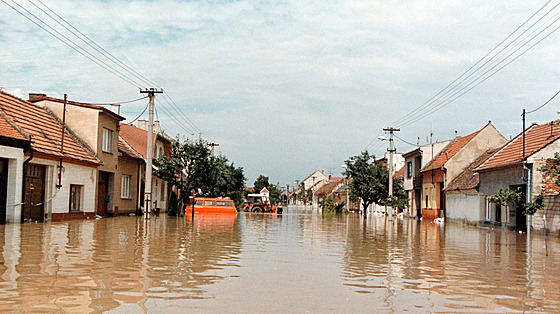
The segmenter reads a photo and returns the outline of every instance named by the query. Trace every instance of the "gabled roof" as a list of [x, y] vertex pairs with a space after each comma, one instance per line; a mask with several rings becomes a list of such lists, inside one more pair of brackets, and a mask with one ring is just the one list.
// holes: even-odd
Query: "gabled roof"
[[315, 194], [319, 196], [324, 195], [324, 196], [332, 194], [333, 190], [345, 179], [343, 178], [335, 177], [331, 177], [330, 180], [316, 191]]
[[[71, 101], [67, 100], [67, 104], [72, 105], [99, 110], [112, 116], [116, 118], [117, 120], [121, 121], [125, 120], [125, 118], [110, 110], [101, 106], [97, 105], [79, 102]], [[61, 103], [64, 103], [64, 100], [44, 95], [43, 96], [31, 98], [30, 97], [29, 102], [34, 103], [40, 102], [43, 101], [49, 101]]]
[[445, 148], [427, 165], [420, 171], [423, 172], [431, 170], [438, 169], [444, 166], [446, 162], [454, 156], [458, 152], [478, 134], [481, 130], [477, 131], [464, 137], [459, 137], [455, 139]]
[[78, 137], [67, 127], [64, 136], [64, 153], [61, 153], [62, 122], [47, 110], [34, 105], [13, 95], [0, 91], [0, 111], [6, 116], [21, 130], [30, 136], [32, 150], [55, 158], [64, 158], [87, 163], [98, 165], [102, 164], [93, 152], [93, 150]]
[[474, 171], [477, 167], [487, 160], [496, 150], [494, 149], [488, 151], [484, 153], [480, 156], [473, 162], [460, 174], [443, 189], [447, 191], [477, 189], [479, 184], [479, 173]]
[[119, 136], [118, 148], [120, 155], [121, 156], [139, 159], [143, 160], [143, 156], [141, 155], [133, 149], [123, 140], [121, 136]]
[[556, 120], [545, 124], [539, 125], [534, 123], [525, 130], [525, 155], [523, 158], [523, 131], [514, 138], [505, 144], [492, 156], [477, 169], [477, 171], [490, 168], [505, 166], [521, 162], [528, 157], [534, 154], [551, 143], [560, 138], [560, 127], [558, 124], [560, 120]]
[[[147, 154], [147, 139], [148, 131], [144, 130], [128, 124], [120, 123], [120, 128], [119, 132], [120, 138], [126, 142], [132, 149], [138, 153], [145, 159]], [[170, 141], [168, 139], [154, 132], [153, 135], [153, 144], [154, 146], [157, 139], [158, 138], [168, 142]]]

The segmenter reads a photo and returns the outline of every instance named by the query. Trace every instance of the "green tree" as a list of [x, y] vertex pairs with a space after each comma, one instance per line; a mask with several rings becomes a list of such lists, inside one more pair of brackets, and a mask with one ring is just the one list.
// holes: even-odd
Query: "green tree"
[[[173, 185], [179, 190], [178, 201], [180, 209], [183, 209], [193, 189], [198, 195], [211, 197], [226, 196], [232, 198], [236, 202], [237, 206], [242, 206], [242, 195], [244, 188], [245, 179], [242, 168], [237, 168], [224, 157], [213, 157], [206, 141], [200, 138], [197, 140], [185, 140], [182, 144], [178, 141], [173, 142], [171, 146], [171, 153], [170, 158], [163, 156], [153, 161], [157, 169], [153, 174]], [[177, 214], [170, 210], [169, 215]]]
[[350, 159], [345, 161], [346, 167], [344, 174], [348, 179], [352, 179], [349, 183], [351, 193], [362, 199], [363, 208], [367, 208], [373, 203], [381, 205], [398, 206], [404, 208], [408, 202], [407, 196], [403, 187], [402, 180], [393, 180], [393, 197], [389, 198], [388, 183], [389, 185], [389, 172], [384, 164], [373, 162], [375, 157], [364, 150], [361, 155], [351, 157]]
[[560, 153], [556, 152], [553, 158], [551, 158], [547, 159], [547, 165], [543, 167], [540, 169], [543, 173], [545, 175], [551, 179], [554, 183], [555, 185], [560, 186]]
[[255, 181], [253, 185], [255, 193], [259, 193], [265, 186], [270, 193], [270, 201], [272, 204], [276, 204], [280, 201], [281, 189], [278, 184], [273, 184], [269, 183], [269, 177], [265, 176], [261, 174]]

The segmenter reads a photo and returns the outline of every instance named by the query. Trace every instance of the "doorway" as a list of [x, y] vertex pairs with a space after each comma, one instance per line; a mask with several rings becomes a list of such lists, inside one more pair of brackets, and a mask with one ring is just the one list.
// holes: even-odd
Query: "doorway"
[[37, 221], [42, 222], [44, 218], [45, 184], [46, 166], [38, 165], [28, 165], [26, 169], [25, 190], [25, 203], [23, 215], [23, 221]]
[[98, 191], [97, 210], [97, 214], [101, 216], [106, 216], [108, 207], [109, 199], [109, 174], [105, 172], [99, 171], [98, 187]]

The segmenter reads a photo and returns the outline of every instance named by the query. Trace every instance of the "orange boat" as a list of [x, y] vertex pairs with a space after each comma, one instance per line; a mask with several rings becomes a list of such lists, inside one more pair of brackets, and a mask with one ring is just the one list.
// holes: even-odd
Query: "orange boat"
[[[232, 199], [226, 198], [216, 198], [196, 197], [194, 201], [194, 207], [195, 215], [200, 214], [209, 214], [232, 215], [237, 215], [237, 210], [234, 203]], [[185, 208], [185, 213], [188, 218], [192, 213], [193, 206], [192, 205], [192, 198], [190, 203]]]

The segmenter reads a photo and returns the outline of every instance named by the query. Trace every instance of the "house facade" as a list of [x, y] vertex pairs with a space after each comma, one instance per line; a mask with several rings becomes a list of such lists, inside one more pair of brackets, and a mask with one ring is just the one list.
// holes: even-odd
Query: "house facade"
[[443, 141], [421, 146], [418, 148], [407, 153], [403, 154], [404, 162], [404, 168], [403, 187], [407, 194], [409, 202], [408, 206], [405, 211], [405, 215], [409, 217], [416, 217], [420, 218], [422, 215], [422, 178], [421, 169], [423, 168], [438, 155], [440, 151], [448, 145], [451, 141]]
[[[96, 175], [97, 185], [95, 190], [96, 206], [96, 213], [102, 216], [113, 215], [115, 207], [116, 187], [119, 184], [116, 175], [118, 167], [118, 152], [119, 122], [125, 119], [125, 118], [101, 106], [72, 101], [66, 101], [66, 115], [65, 119], [66, 123], [88, 146], [92, 148], [95, 155], [102, 163], [97, 169]], [[45, 94], [29, 94], [29, 101], [37, 106], [48, 108], [61, 120], [63, 116], [64, 100], [46, 96]]]
[[19, 222], [21, 213], [23, 174], [23, 167], [25, 159], [25, 153], [29, 152], [31, 142], [29, 136], [20, 129], [0, 110], [0, 223], [12, 222]]
[[[56, 220], [73, 218], [92, 217], [95, 213], [95, 187], [97, 183], [95, 174], [101, 162], [95, 155], [92, 149], [69, 127], [56, 117], [52, 111], [34, 105], [17, 97], [0, 91], [0, 110], [3, 116], [8, 118], [14, 125], [26, 135], [30, 142], [29, 150], [24, 153], [24, 159], [20, 178], [23, 186], [21, 202], [7, 211], [7, 222]], [[21, 152], [15, 152], [15, 169], [18, 169], [17, 163], [21, 158]]]
[[[145, 179], [147, 148], [147, 130], [127, 124], [120, 124], [120, 135], [123, 143], [135, 153], [135, 155], [142, 159], [138, 166], [140, 167], [136, 170], [134, 163], [131, 163], [123, 158], [121, 161], [124, 169], [124, 163], [128, 162], [128, 172], [121, 175], [121, 187], [125, 186], [124, 181], [127, 176], [134, 177], [132, 172], [137, 171], [139, 177], [138, 181], [132, 182], [130, 186], [134, 185], [136, 196], [134, 199], [139, 206], [143, 206], [143, 199], [145, 183]], [[155, 176], [152, 176], [152, 208], [158, 208], [162, 211], [166, 210], [168, 206], [168, 199], [171, 189], [167, 182]], [[154, 159], [163, 156], [171, 157], [171, 140], [161, 132], [157, 126], [154, 129], [153, 144]], [[124, 203], [130, 201], [131, 198], [122, 198], [122, 189], [121, 192], [121, 206], [125, 206]]]
[[505, 143], [506, 139], [497, 131], [490, 122], [478, 131], [463, 137], [458, 137], [453, 140], [425, 167], [421, 170], [422, 176], [422, 217], [430, 219], [441, 217], [445, 217], [446, 213], [445, 193], [444, 188], [460, 174], [475, 160], [481, 155], [490, 149], [499, 147]]
[[[523, 213], [523, 203], [532, 202], [538, 193], [551, 197], [559, 194], [557, 190], [547, 188], [547, 179], [539, 169], [546, 165], [547, 159], [554, 157], [554, 153], [560, 151], [560, 127], [557, 120], [541, 125], [533, 124], [502, 147], [476, 169], [480, 177], [480, 191], [487, 199], [484, 209], [486, 221], [523, 231], [532, 225], [536, 228], [558, 229], [558, 225], [546, 226], [546, 213], [536, 213], [532, 222]], [[507, 206], [501, 206], [488, 202], [488, 197], [497, 194], [500, 189], [505, 190], [519, 189], [522, 195], [521, 200], [518, 204], [511, 204]], [[558, 216], [557, 209], [552, 209], [549, 213], [548, 222]]]

